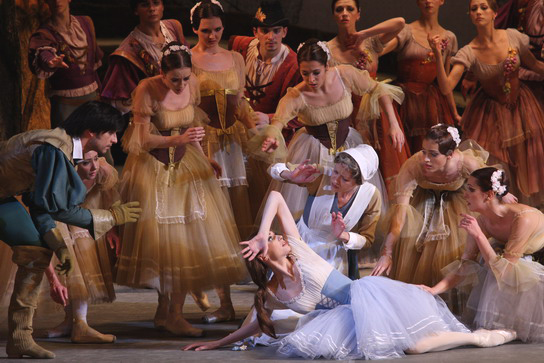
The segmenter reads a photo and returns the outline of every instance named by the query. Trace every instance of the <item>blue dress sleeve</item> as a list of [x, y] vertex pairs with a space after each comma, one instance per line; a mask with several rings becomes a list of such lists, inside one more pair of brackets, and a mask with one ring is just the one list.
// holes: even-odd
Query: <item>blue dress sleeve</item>
[[55, 220], [87, 229], [92, 232], [92, 216], [90, 211], [79, 206], [83, 203], [86, 195], [86, 188], [73, 166], [62, 151], [49, 144], [45, 144], [37, 147], [32, 156], [32, 166], [36, 175], [34, 190], [25, 196], [25, 203], [29, 208], [31, 216], [36, 227], [42, 236], [56, 226]]

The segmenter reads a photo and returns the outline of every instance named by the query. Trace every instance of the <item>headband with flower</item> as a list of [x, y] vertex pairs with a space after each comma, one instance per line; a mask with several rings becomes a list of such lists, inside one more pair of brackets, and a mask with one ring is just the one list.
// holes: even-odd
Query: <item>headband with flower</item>
[[497, 170], [492, 174], [491, 178], [492, 190], [500, 196], [504, 195], [507, 189], [506, 186], [501, 183], [502, 179], [503, 171], [501, 170]]
[[192, 52], [191, 51], [187, 46], [183, 45], [174, 44], [174, 45], [167, 46], [169, 47], [163, 52], [163, 57], [171, 54], [174, 52], [178, 52], [182, 51], [186, 52], [189, 56], [192, 56]]
[[[190, 16], [191, 24], [194, 24], [193, 17], [196, 8], [202, 4], [202, 1], [196, 3], [190, 11]], [[220, 7], [222, 11], [224, 11], [223, 7], [219, 1], [215, 0], [210, 0], [210, 2]]]
[[[329, 62], [331, 58], [330, 50], [329, 49], [325, 41], [318, 41], [316, 44], [321, 47], [322, 50], [326, 53], [327, 57], [327, 62]], [[304, 42], [302, 43], [300, 43], [297, 49], [297, 53], [299, 52], [302, 47], [307, 43]]]

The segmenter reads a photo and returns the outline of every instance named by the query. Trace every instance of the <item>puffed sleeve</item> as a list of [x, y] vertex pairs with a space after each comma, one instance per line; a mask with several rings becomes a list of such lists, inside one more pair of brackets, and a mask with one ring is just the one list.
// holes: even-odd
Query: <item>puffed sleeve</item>
[[458, 51], [456, 55], [452, 57], [451, 62], [452, 65], [459, 64], [463, 65], [466, 69], [466, 70], [471, 71], [475, 60], [474, 56], [470, 47], [470, 45], [466, 45]]
[[368, 39], [368, 44], [371, 50], [374, 52], [378, 54], [382, 52], [384, 48], [384, 45], [380, 39], [380, 35], [376, 35]]
[[411, 38], [411, 27], [408, 23], [399, 33], [396, 37], [398, 41], [398, 47], [396, 48], [400, 49], [404, 48], [408, 43], [408, 42]]
[[86, 196], [86, 188], [73, 166], [62, 151], [49, 144], [44, 144], [36, 148], [32, 155], [32, 167], [36, 175], [34, 190], [25, 195], [25, 202], [28, 206], [32, 218], [41, 236], [56, 226], [55, 221], [60, 221], [72, 225], [91, 230], [93, 226], [93, 219], [90, 211], [80, 207]]
[[[271, 123], [277, 122], [282, 123], [280, 127], [271, 124], [264, 128], [256, 135], [248, 141], [248, 152], [255, 158], [269, 163], [284, 162], [287, 155], [287, 148], [281, 131], [288, 123], [291, 120], [297, 116], [299, 112], [304, 106], [304, 101], [300, 92], [297, 88], [289, 88], [285, 96], [280, 100]], [[273, 153], [268, 153], [261, 151], [262, 142], [268, 137], [272, 137], [279, 141], [280, 145]]]
[[448, 41], [448, 45], [445, 52], [444, 57], [445, 58], [450, 57], [456, 54], [458, 50], [458, 42], [456, 36], [453, 32], [449, 31], [448, 30], [446, 34]]
[[507, 29], [508, 36], [510, 40], [510, 42], [514, 47], [518, 49], [522, 62], [525, 57], [529, 55], [530, 51], [530, 39], [528, 35], [520, 32], [515, 29]]
[[463, 159], [462, 174], [466, 178], [475, 170], [485, 167], [489, 156], [489, 152], [482, 148], [476, 141], [470, 139], [464, 141], [460, 144], [459, 149], [463, 155]]
[[381, 110], [379, 102], [379, 99], [384, 96], [389, 96], [391, 99], [399, 104], [402, 104], [404, 97], [404, 93], [400, 87], [381, 82], [376, 81], [370, 77], [369, 73], [365, 70], [361, 70], [349, 65], [341, 65], [335, 68], [339, 71], [342, 80], [352, 93], [361, 96], [367, 93], [371, 95], [366, 107], [361, 107], [359, 113], [364, 113], [358, 115], [358, 119], [368, 120], [369, 119], [378, 119], [381, 115]]
[[376, 228], [381, 216], [381, 206], [382, 204], [380, 192], [376, 188], [372, 197], [361, 219], [356, 227], [356, 232], [349, 232], [350, 238], [348, 242], [344, 244], [345, 248], [350, 249], [360, 249], [373, 243], [375, 239]]
[[419, 161], [421, 152], [419, 152], [409, 158], [402, 166], [396, 178], [395, 183], [395, 192], [394, 194], [395, 198], [401, 197], [405, 196], [411, 198], [413, 193], [417, 186], [417, 177], [420, 172]]
[[41, 28], [31, 36], [29, 43], [29, 51], [28, 55], [29, 61], [29, 66], [32, 72], [41, 79], [46, 79], [50, 77], [55, 73], [56, 69], [48, 67], [47, 63], [58, 55], [59, 45], [51, 33], [45, 29]]
[[151, 117], [155, 115], [158, 109], [158, 103], [153, 98], [154, 89], [153, 84], [154, 78], [142, 80], [135, 90], [132, 97], [133, 101], [132, 111], [134, 116], [122, 139], [122, 145], [125, 152], [130, 153], [139, 154], [142, 150], [146, 150], [145, 143], [147, 138], [150, 133], [158, 134], [156, 127], [150, 122]]
[[530, 237], [539, 223], [540, 214], [531, 210], [525, 210], [518, 214], [514, 220], [511, 229], [511, 233], [505, 247], [503, 256], [499, 255], [493, 260], [488, 262], [490, 267], [497, 280], [498, 285], [501, 290], [511, 290], [515, 293], [529, 290], [536, 284], [540, 282], [540, 276], [538, 272], [534, 267], [535, 262], [525, 260], [521, 258], [524, 254], [530, 241]]

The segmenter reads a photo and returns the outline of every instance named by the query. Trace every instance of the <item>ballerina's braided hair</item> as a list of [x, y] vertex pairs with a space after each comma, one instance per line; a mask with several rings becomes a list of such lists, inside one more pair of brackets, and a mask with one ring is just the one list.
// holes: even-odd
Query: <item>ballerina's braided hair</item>
[[[503, 197], [509, 193], [509, 182], [505, 173], [505, 172], [494, 167], [485, 167], [473, 171], [470, 175], [476, 179], [477, 184], [483, 192], [494, 191], [499, 198]], [[498, 185], [494, 188], [492, 177], [496, 172], [500, 172], [500, 176], [497, 181]], [[502, 192], [497, 191], [500, 187], [504, 187]]]
[[253, 282], [257, 285], [258, 289], [254, 298], [254, 305], [256, 312], [259, 326], [262, 332], [274, 338], [277, 338], [274, 327], [269, 314], [265, 307], [267, 291], [266, 288], [268, 281], [268, 271], [269, 269], [260, 259], [256, 258], [250, 261], [246, 259], [245, 262]]

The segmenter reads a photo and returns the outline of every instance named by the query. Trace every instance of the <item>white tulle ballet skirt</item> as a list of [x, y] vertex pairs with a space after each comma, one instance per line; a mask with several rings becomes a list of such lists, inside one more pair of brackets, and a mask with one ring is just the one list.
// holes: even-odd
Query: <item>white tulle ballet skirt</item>
[[321, 358], [342, 360], [349, 359], [390, 359], [404, 356], [404, 352], [412, 347], [421, 339], [442, 332], [471, 332], [457, 320], [440, 297], [435, 297], [414, 285], [407, 284], [383, 277], [365, 277], [350, 284], [351, 303], [338, 306], [330, 310], [316, 310], [301, 318], [296, 330], [283, 339], [278, 350], [281, 355], [292, 357], [296, 356], [310, 359]]

